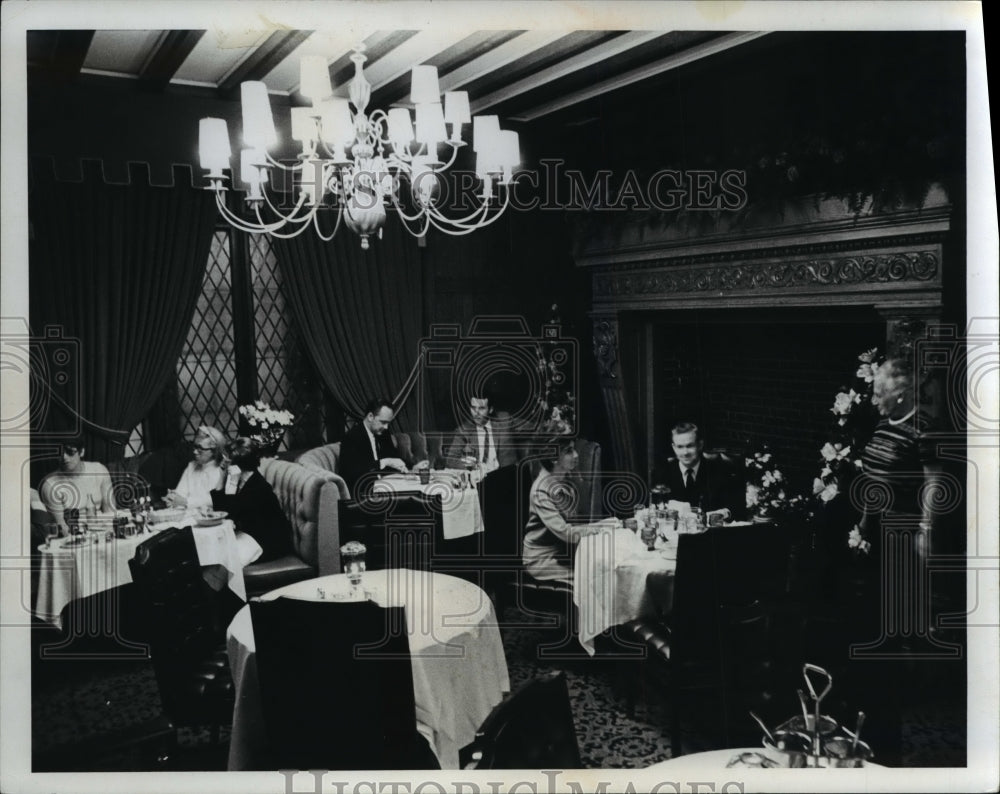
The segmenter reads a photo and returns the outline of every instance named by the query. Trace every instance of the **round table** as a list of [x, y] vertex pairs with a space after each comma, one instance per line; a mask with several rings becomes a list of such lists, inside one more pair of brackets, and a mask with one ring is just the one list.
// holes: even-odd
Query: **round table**
[[[483, 720], [511, 687], [493, 603], [479, 587], [462, 579], [438, 573], [405, 569], [390, 569], [365, 572], [360, 590], [354, 596], [344, 573], [298, 582], [272, 591], [261, 598], [269, 600], [280, 596], [313, 600], [348, 600], [368, 597], [381, 606], [404, 606], [411, 657], [418, 730], [426, 737], [444, 769], [458, 769], [458, 750], [472, 741]], [[255, 666], [255, 647], [249, 607], [245, 607], [235, 615], [227, 633], [227, 645], [236, 693], [228, 766], [229, 770], [253, 769], [266, 740]]]
[[[787, 768], [788, 759], [781, 753], [762, 746], [715, 750], [688, 754], [667, 760], [647, 767], [647, 771], [668, 771], [672, 774], [676, 772], [718, 770], [726, 769], [731, 761], [744, 754], [759, 754], [777, 763], [780, 768]], [[869, 762], [865, 762], [865, 768], [884, 769], [881, 765]], [[741, 764], [741, 768], [746, 768], [749, 764]]]
[[[54, 540], [49, 546], [39, 546], [39, 576], [33, 606], [33, 614], [40, 619], [58, 626], [62, 609], [69, 603], [131, 582], [131, 572], [127, 562], [134, 557], [136, 548], [155, 532], [170, 527], [193, 525], [197, 517], [192, 515], [178, 521], [153, 525], [148, 532], [108, 541], [106, 537], [113, 525], [106, 519], [100, 532], [89, 532], [76, 538], [65, 537]], [[236, 532], [234, 523], [228, 519], [208, 527], [193, 527], [193, 535], [199, 559], [206, 581], [217, 590], [227, 586], [243, 601], [246, 597], [242, 572], [248, 554], [244, 546], [256, 547], [258, 557], [260, 546], [250, 537]]]

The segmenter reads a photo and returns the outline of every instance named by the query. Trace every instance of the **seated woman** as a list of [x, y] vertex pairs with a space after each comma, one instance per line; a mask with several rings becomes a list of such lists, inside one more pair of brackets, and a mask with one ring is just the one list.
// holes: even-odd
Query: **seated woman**
[[573, 514], [578, 491], [573, 480], [579, 457], [572, 439], [562, 435], [548, 443], [556, 447], [555, 458], [542, 460], [542, 468], [529, 491], [530, 510], [523, 543], [523, 563], [527, 572], [536, 579], [572, 582], [573, 574], [571, 550], [581, 537], [597, 533], [596, 527], [570, 525], [569, 519]]
[[263, 551], [259, 559], [263, 562], [275, 559], [289, 553], [292, 533], [290, 523], [270, 485], [259, 472], [260, 455], [258, 446], [250, 438], [240, 437], [231, 442], [228, 448], [228, 456], [232, 464], [227, 471], [223, 469], [216, 489], [211, 491], [212, 504], [216, 509], [226, 511], [234, 522], [238, 531], [243, 532], [255, 539]]
[[164, 500], [169, 507], [184, 508], [193, 508], [208, 507], [212, 505], [211, 490], [219, 484], [221, 474], [225, 471], [226, 437], [214, 427], [200, 426], [192, 446], [192, 459], [183, 472], [175, 489], [167, 492]]

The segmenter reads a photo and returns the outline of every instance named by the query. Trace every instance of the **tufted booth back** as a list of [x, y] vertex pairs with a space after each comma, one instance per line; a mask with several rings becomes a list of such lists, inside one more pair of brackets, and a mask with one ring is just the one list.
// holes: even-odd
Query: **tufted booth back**
[[296, 462], [308, 468], [315, 468], [330, 472], [338, 472], [341, 447], [341, 443], [337, 442], [316, 447], [306, 451], [297, 458]]
[[327, 477], [302, 465], [273, 458], [266, 458], [261, 461], [259, 472], [271, 486], [292, 526], [293, 532], [292, 545], [295, 554], [308, 564], [315, 567], [318, 563], [318, 529], [322, 491], [329, 481]]

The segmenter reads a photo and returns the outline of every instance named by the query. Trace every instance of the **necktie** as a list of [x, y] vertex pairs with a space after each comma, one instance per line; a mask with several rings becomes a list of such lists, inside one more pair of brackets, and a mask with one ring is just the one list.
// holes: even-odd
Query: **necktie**
[[690, 493], [693, 489], [695, 480], [693, 470], [689, 469], [685, 472], [686, 480], [686, 490]]
[[483, 463], [488, 463], [490, 456], [490, 447], [492, 443], [491, 429], [488, 424], [485, 427], [485, 435], [482, 460]]

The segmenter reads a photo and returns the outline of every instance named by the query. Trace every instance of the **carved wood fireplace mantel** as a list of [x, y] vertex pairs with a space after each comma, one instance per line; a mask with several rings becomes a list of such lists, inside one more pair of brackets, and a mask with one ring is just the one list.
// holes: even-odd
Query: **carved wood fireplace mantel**
[[742, 213], [739, 218], [678, 218], [669, 227], [650, 231], [650, 223], [623, 223], [618, 219], [592, 219], [588, 239], [579, 242], [575, 263], [592, 271], [594, 352], [609, 422], [612, 450], [616, 463], [630, 471], [643, 471], [637, 456], [634, 412], [628, 409], [626, 388], [648, 388], [648, 384], [630, 383], [622, 365], [622, 321], [632, 317], [654, 318], [679, 311], [787, 308], [867, 308], [885, 320], [885, 348], [892, 354], [897, 328], [912, 336], [915, 323], [922, 328], [941, 318], [944, 292], [943, 267], [952, 225], [952, 208], [943, 190], [934, 187], [921, 208], [900, 208], [894, 212], [854, 216], [842, 200], [811, 197]]

